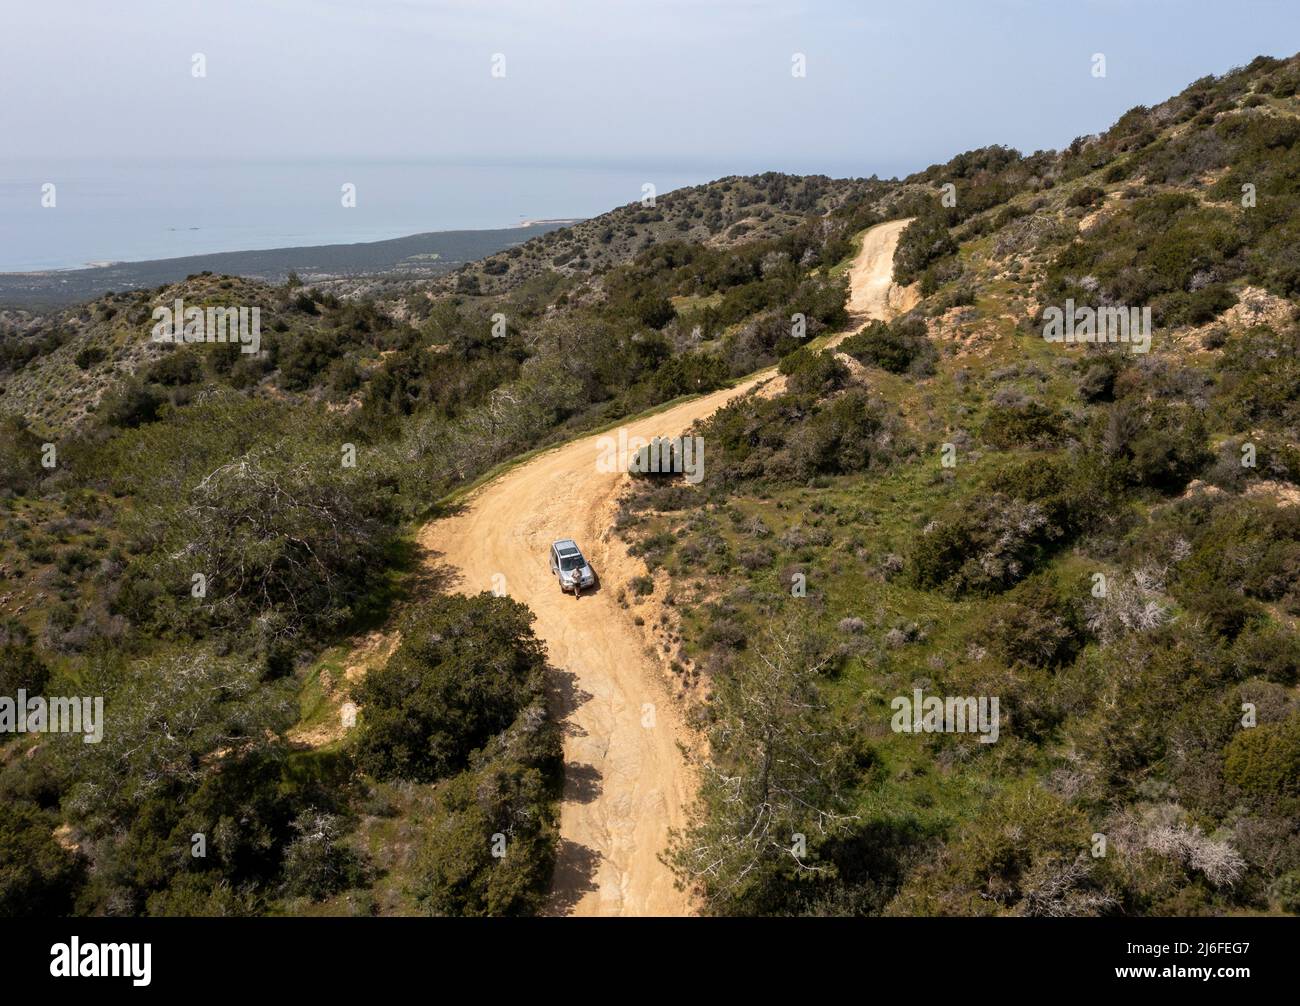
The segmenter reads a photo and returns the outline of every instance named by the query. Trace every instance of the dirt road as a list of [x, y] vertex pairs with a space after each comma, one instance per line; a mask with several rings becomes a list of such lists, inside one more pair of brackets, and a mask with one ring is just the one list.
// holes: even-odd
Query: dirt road
[[[589, 437], [562, 446], [509, 471], [472, 494], [462, 513], [426, 526], [420, 542], [462, 576], [455, 589], [472, 594], [499, 586], [536, 613], [535, 632], [544, 640], [557, 675], [556, 696], [565, 731], [566, 785], [560, 813], [561, 849], [549, 910], [558, 915], [682, 915], [691, 912], [688, 895], [675, 889], [670, 871], [658, 860], [670, 828], [683, 825], [693, 783], [677, 742], [687, 734], [665, 684], [667, 670], [648, 647], [645, 633], [615, 599], [632, 578], [646, 571], [611, 531], [622, 474], [599, 472], [597, 437]], [[892, 221], [869, 230], [850, 270], [850, 310], [856, 322], [897, 312], [897, 291], [891, 284], [893, 252], [905, 221]], [[674, 436], [775, 373], [770, 369], [742, 383], [625, 425], [629, 437]], [[600, 575], [600, 588], [577, 599], [561, 593], [549, 569], [547, 551], [552, 540], [574, 537]]]
[[850, 331], [856, 330], [863, 321], [873, 318], [886, 319], [911, 309], [920, 298], [914, 287], [898, 287], [892, 281], [892, 264], [899, 237], [905, 226], [912, 221], [910, 219], [891, 221], [868, 230], [864, 236], [863, 245], [849, 270], [850, 288], [848, 312], [857, 325], [850, 325]]

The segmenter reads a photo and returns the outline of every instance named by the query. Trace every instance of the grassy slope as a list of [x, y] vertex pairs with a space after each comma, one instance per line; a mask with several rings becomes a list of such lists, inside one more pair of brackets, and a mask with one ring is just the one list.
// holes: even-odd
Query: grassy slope
[[[921, 740], [889, 730], [889, 699], [926, 685], [935, 670], [961, 661], [970, 635], [1002, 600], [1000, 596], [954, 600], [881, 573], [884, 557], [902, 555], [928, 517], [977, 488], [998, 488], [997, 471], [1012, 461], [1035, 456], [1032, 450], [991, 451], [973, 437], [989, 412], [993, 392], [1013, 389], [1065, 413], [1078, 413], [1076, 368], [1084, 349], [1045, 343], [1030, 327], [1048, 266], [1097, 207], [1073, 207], [1070, 199], [1087, 185], [1104, 189], [1101, 215], [1124, 214], [1133, 179], [1108, 181], [1103, 167], [1043, 189], [1015, 195], [1008, 204], [1053, 224], [1057, 237], [1008, 252], [998, 244], [1002, 231], [965, 237], [957, 254], [964, 273], [920, 304], [940, 353], [937, 373], [924, 379], [868, 368], [865, 384], [903, 419], [915, 451], [881, 472], [815, 480], [810, 486], [764, 483], [715, 506], [626, 517], [625, 531], [650, 562], [669, 571], [672, 606], [680, 617], [680, 663], [702, 667], [709, 659], [709, 631], [720, 618], [737, 623], [751, 639], [776, 608], [810, 602], [833, 641], [863, 651], [847, 659], [825, 690], [841, 716], [870, 740], [879, 762], [859, 781], [856, 811], [865, 819], [912, 820], [931, 836], [958, 836], [997, 793], [1045, 776], [1070, 756], [1070, 740], [1060, 735], [1038, 747], [1010, 736], [976, 756], [969, 743], [941, 736]], [[1210, 365], [1216, 355], [1201, 348], [1198, 334], [1209, 327], [1162, 332], [1155, 356], [1190, 367]], [[1095, 571], [1117, 574], [1114, 563], [1069, 550], [1052, 557], [1045, 572], [1082, 583]], [[1141, 193], [1190, 192], [1205, 205], [1224, 205], [1207, 191], [1214, 177], [1150, 185]], [[1267, 99], [1265, 113], [1293, 119], [1300, 113], [1300, 103], [1293, 97]], [[754, 571], [737, 562], [737, 556], [758, 546], [773, 550], [771, 563]], [[808, 577], [809, 602], [789, 599], [790, 572], [803, 571]], [[961, 284], [973, 290], [974, 304], [945, 310], [943, 299]], [[791, 546], [780, 541], [792, 528], [823, 535], [823, 543]], [[955, 470], [941, 468], [938, 448], [951, 440], [961, 445]], [[1156, 137], [1171, 143], [1208, 123], [1182, 123]], [[705, 559], [682, 555], [681, 542], [712, 541]], [[844, 618], [861, 618], [866, 626], [858, 632], [835, 629]], [[910, 640], [895, 646], [886, 641], [890, 629], [901, 629]], [[1163, 501], [1136, 505], [1146, 519]], [[771, 532], [757, 535], [749, 530], [756, 518]], [[1218, 318], [1218, 327], [1240, 331], [1232, 319]], [[1207, 447], [1231, 431], [1216, 430]], [[1274, 611], [1293, 629], [1296, 618]], [[1098, 649], [1093, 641], [1080, 660]]]

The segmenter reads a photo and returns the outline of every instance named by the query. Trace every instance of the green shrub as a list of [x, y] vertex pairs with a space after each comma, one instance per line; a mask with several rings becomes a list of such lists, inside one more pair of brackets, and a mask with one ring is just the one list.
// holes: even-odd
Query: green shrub
[[999, 915], [1059, 916], [1105, 914], [1115, 902], [1085, 854], [1090, 828], [1085, 817], [1059, 797], [1036, 785], [1017, 786], [990, 802], [936, 858], [920, 865], [908, 878], [886, 915]]
[[913, 539], [909, 568], [914, 585], [926, 589], [937, 589], [953, 595], [996, 593], [1011, 587], [1033, 571], [1054, 532], [1039, 506], [998, 493], [984, 497], [969, 498], [947, 508]]
[[1087, 638], [1078, 600], [1063, 597], [1057, 584], [1050, 579], [1037, 577], [1018, 586], [1000, 603], [990, 610], [976, 630], [975, 637], [999, 662], [1011, 667], [1018, 665], [1046, 668], [1060, 667], [1072, 662]]
[[162, 388], [154, 384], [146, 384], [135, 378], [106, 395], [100, 406], [97, 414], [101, 422], [108, 426], [126, 429], [132, 429], [156, 420], [162, 408], [168, 401], [168, 396]]
[[657, 330], [663, 329], [676, 315], [676, 311], [668, 297], [647, 295], [638, 299], [633, 306], [633, 315], [638, 322], [646, 327]]
[[284, 851], [283, 874], [285, 887], [290, 894], [319, 900], [356, 885], [364, 879], [364, 871], [358, 855], [343, 842], [343, 823], [338, 816], [314, 809], [304, 809], [294, 820], [292, 826], [296, 834]]
[[805, 480], [815, 475], [838, 475], [865, 470], [884, 453], [879, 443], [879, 435], [884, 425], [881, 410], [862, 388], [850, 388], [820, 409], [792, 433], [788, 448], [797, 476]]
[[928, 337], [928, 330], [924, 319], [910, 315], [891, 323], [873, 321], [841, 344], [840, 350], [867, 365], [877, 366], [893, 373], [906, 373], [925, 374], [932, 373], [937, 355]]
[[1057, 412], [1037, 402], [1030, 402], [1020, 405], [992, 405], [981, 429], [981, 438], [993, 446], [1004, 449], [1019, 447], [1047, 447], [1058, 441], [1062, 435], [1064, 427], [1064, 418]]
[[202, 380], [203, 372], [203, 364], [198, 352], [191, 350], [175, 350], [164, 355], [147, 369], [144, 378], [146, 382], [171, 387], [193, 384]]
[[1300, 635], [1274, 622], [1265, 622], [1254, 626], [1238, 635], [1234, 643], [1233, 656], [1242, 678], [1260, 677], [1283, 685], [1294, 685], [1300, 672]]
[[534, 914], [544, 902], [556, 861], [556, 802], [562, 781], [562, 754], [558, 730], [547, 720], [541, 699], [529, 707], [507, 734], [496, 739], [471, 768], [440, 786], [431, 815], [421, 826], [413, 863], [416, 876], [411, 892], [425, 913], [438, 916], [512, 916]]
[[1215, 398], [1216, 406], [1226, 412], [1225, 419], [1238, 428], [1249, 428], [1267, 420], [1291, 426], [1300, 416], [1300, 330], [1279, 333], [1266, 326], [1257, 326], [1228, 337], [1215, 364], [1218, 376]]
[[787, 376], [787, 389], [791, 394], [820, 396], [843, 386], [849, 375], [848, 368], [836, 358], [836, 354], [829, 350], [817, 352], [802, 348], [780, 359], [779, 373]]
[[901, 233], [894, 257], [894, 278], [897, 283], [907, 285], [917, 281], [925, 269], [939, 259], [955, 254], [957, 246], [950, 233], [944, 215], [933, 209], [928, 210], [916, 217]]
[[1272, 887], [1272, 894], [1278, 905], [1284, 911], [1293, 914], [1300, 914], [1300, 870], [1293, 870], [1277, 878]]
[[1179, 292], [1157, 300], [1154, 309], [1165, 325], [1203, 325], [1213, 320], [1237, 303], [1236, 293], [1224, 283], [1213, 283], [1191, 293]]
[[656, 401], [665, 401], [682, 395], [706, 393], [722, 386], [729, 376], [726, 364], [720, 357], [709, 353], [695, 351], [676, 355], [670, 358], [655, 371], [653, 385]]
[[1293, 814], [1300, 810], [1300, 714], [1294, 713], [1283, 721], [1241, 730], [1229, 743], [1224, 753], [1224, 768], [1227, 779], [1263, 805], [1274, 808], [1281, 814]]
[[27, 419], [8, 415], [0, 415], [0, 493], [23, 494], [30, 490], [40, 479], [44, 471], [41, 466], [42, 456], [42, 441], [30, 430]]
[[1105, 191], [1097, 186], [1085, 185], [1076, 190], [1067, 201], [1068, 207], [1091, 208], [1105, 198]]
[[410, 611], [401, 623], [402, 643], [384, 667], [369, 672], [357, 692], [365, 720], [356, 752], [360, 765], [379, 779], [395, 778], [432, 781], [465, 769], [472, 754], [512, 724], [526, 706], [544, 695], [545, 652], [531, 631], [532, 613], [517, 601], [483, 594], [474, 597], [440, 596]]
[[[1234, 257], [1244, 241], [1234, 218], [1223, 209], [1204, 207], [1188, 193], [1164, 193], [1133, 201], [1127, 212], [1109, 215], [1080, 240], [1065, 246], [1049, 268], [1043, 303], [1063, 303], [1067, 297], [1084, 304], [1097, 303], [1099, 289], [1111, 303], [1137, 306], [1154, 305], [1157, 324], [1170, 324], [1172, 319], [1212, 305], [1219, 293], [1187, 299], [1197, 274], [1216, 273], [1222, 283], [1235, 277]], [[1079, 282], [1083, 276], [1091, 276], [1097, 283], [1086, 288]], [[1177, 295], [1160, 302], [1162, 295]]]
[[42, 694], [49, 677], [49, 669], [30, 644], [9, 640], [0, 645], [0, 696], [14, 697], [21, 688], [31, 695]]
[[1117, 402], [1106, 409], [1096, 436], [1102, 454], [1114, 477], [1127, 484], [1154, 488], [1166, 492], [1180, 491], [1214, 457], [1207, 444], [1204, 420], [1195, 410], [1158, 401], [1142, 402], [1130, 399]]
[[1268, 500], [1231, 500], [1202, 513], [1189, 509], [1187, 521], [1195, 524], [1179, 528], [1191, 551], [1179, 565], [1171, 587], [1180, 601], [1214, 625], [1220, 634], [1233, 639], [1251, 620], [1264, 614], [1259, 602], [1282, 602], [1290, 606], [1300, 600], [1300, 515], [1292, 507], [1280, 507]]
[[52, 836], [59, 817], [25, 801], [9, 801], [0, 796], [0, 918], [30, 917], [49, 918], [67, 915], [72, 912], [76, 895], [86, 873], [84, 860], [60, 846]]
[[74, 357], [74, 361], [81, 370], [88, 370], [107, 359], [107, 352], [99, 346], [87, 346], [79, 350]]
[[1015, 461], [998, 471], [988, 484], [991, 490], [1004, 489], [1017, 498], [1035, 504], [1048, 520], [1050, 538], [1068, 539], [1088, 526], [1107, 503], [1101, 476], [1097, 472], [1094, 460], [1086, 456], [1059, 453], [1031, 457]]

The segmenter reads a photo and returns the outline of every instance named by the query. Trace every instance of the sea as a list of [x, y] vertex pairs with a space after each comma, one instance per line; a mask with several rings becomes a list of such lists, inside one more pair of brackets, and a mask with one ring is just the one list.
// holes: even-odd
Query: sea
[[221, 252], [381, 240], [431, 231], [506, 228], [534, 220], [590, 217], [641, 199], [651, 185], [656, 196], [684, 186], [706, 182], [729, 172], [701, 166], [679, 168], [551, 163], [452, 163], [429, 160], [193, 160], [182, 157], [154, 158], [0, 159], [0, 272], [33, 272]]

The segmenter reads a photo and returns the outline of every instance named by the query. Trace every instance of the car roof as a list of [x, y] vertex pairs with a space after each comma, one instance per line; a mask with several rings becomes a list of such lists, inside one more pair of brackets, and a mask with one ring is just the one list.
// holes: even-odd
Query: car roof
[[579, 551], [575, 542], [571, 539], [562, 539], [554, 542], [552, 546], [558, 550], [571, 550], [576, 552]]

